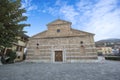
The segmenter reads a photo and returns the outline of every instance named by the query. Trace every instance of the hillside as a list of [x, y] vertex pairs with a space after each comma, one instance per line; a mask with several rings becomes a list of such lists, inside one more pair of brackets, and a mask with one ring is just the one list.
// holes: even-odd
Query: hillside
[[114, 38], [112, 39], [107, 39], [96, 41], [98, 43], [102, 43], [100, 42], [104, 43], [108, 42], [113, 43], [119, 43], [120, 41], [120, 39], [116, 39]]

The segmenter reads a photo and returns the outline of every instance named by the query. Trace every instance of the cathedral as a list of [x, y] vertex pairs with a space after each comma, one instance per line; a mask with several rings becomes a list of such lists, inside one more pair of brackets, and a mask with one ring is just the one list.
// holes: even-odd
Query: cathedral
[[63, 63], [72, 62], [78, 62], [82, 60], [93, 60], [97, 59], [97, 55], [94, 40], [94, 34], [92, 33], [87, 32], [79, 30], [73, 29], [71, 26], [72, 23], [71, 22], [59, 19], [56, 20], [51, 22], [47, 24], [47, 30], [42, 32], [35, 35], [30, 38], [27, 46], [27, 57], [26, 61], [31, 61], [48, 62], [53, 62], [51, 63], [58, 62], [65, 62]]

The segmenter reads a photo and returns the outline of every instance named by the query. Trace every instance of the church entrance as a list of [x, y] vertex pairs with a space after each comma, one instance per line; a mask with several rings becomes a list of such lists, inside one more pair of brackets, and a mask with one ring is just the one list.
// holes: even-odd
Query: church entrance
[[62, 51], [55, 51], [55, 61], [58, 62], [62, 62], [63, 60], [63, 58]]

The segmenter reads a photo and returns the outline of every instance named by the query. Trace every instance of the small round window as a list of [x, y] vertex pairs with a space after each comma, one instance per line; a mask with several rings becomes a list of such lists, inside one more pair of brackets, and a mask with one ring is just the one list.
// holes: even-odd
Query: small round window
[[60, 32], [60, 29], [57, 29], [57, 32]]

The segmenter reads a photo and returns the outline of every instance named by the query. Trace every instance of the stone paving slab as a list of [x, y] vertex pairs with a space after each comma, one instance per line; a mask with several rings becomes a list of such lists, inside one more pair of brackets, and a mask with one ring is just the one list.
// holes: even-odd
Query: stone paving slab
[[0, 80], [120, 80], [120, 62], [118, 61], [106, 61], [102, 62], [98, 62], [76, 63], [32, 63], [24, 62], [12, 64], [2, 65], [0, 65]]

